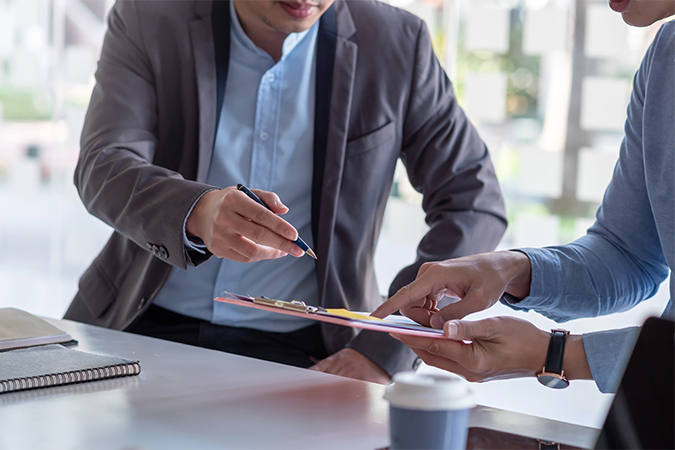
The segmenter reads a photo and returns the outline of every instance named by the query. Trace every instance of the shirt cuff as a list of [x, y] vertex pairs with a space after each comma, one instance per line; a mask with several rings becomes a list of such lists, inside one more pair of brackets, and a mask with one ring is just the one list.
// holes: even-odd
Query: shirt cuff
[[583, 343], [588, 363], [594, 379], [599, 390], [604, 393], [615, 393], [618, 388], [640, 332], [640, 327], [633, 327], [623, 329], [594, 332], [583, 335]]
[[203, 192], [194, 202], [185, 217], [183, 224], [183, 243], [186, 250], [191, 251], [196, 251], [202, 254], [206, 254], [207, 247], [205, 245], [202, 239], [197, 237], [188, 238], [186, 230], [186, 225], [188, 217], [189, 217], [198, 201], [200, 200], [205, 193], [212, 191], [217, 189], [210, 189]]
[[518, 251], [525, 254], [529, 258], [531, 267], [531, 277], [530, 292], [528, 296], [522, 299], [519, 299], [507, 293], [502, 296], [500, 300], [501, 303], [515, 310], [529, 311], [533, 309], [538, 310], [540, 306], [544, 305], [547, 309], [554, 307], [551, 302], [555, 302], [557, 297], [562, 290], [561, 279], [560, 275], [561, 271], [560, 261], [553, 253], [542, 248], [519, 248], [511, 251]]

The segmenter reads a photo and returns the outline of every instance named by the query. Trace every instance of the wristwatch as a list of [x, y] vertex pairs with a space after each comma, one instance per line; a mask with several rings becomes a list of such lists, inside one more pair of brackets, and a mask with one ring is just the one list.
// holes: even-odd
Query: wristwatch
[[562, 389], [569, 386], [569, 382], [564, 375], [563, 365], [564, 351], [566, 341], [569, 331], [561, 329], [552, 329], [545, 364], [541, 372], [537, 374], [537, 378], [540, 383], [548, 387], [556, 389]]

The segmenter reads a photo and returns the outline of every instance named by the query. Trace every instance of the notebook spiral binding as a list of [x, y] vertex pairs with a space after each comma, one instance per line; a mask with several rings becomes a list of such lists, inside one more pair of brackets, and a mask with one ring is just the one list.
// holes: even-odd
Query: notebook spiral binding
[[60, 373], [40, 375], [32, 377], [11, 379], [0, 382], [0, 393], [18, 391], [27, 389], [38, 388], [61, 385], [119, 377], [135, 375], [139, 374], [141, 370], [140, 365], [137, 361], [133, 363], [116, 365], [98, 368], [78, 370]]

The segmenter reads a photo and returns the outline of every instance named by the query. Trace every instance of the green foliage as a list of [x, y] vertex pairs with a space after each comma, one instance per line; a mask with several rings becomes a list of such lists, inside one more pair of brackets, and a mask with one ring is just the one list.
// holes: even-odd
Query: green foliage
[[464, 81], [469, 72], [500, 72], [508, 75], [507, 94], [507, 118], [537, 118], [537, 110], [538, 88], [540, 72], [540, 57], [522, 54], [523, 31], [522, 6], [512, 10], [510, 19], [511, 25], [509, 39], [509, 51], [505, 54], [497, 54], [490, 52], [470, 52], [466, 49], [464, 39], [467, 24], [464, 22], [460, 24], [460, 41], [458, 47], [458, 80], [455, 80], [455, 89], [461, 99], [464, 89]]
[[9, 121], [50, 120], [52, 117], [52, 102], [49, 94], [45, 91], [33, 91], [16, 89], [5, 86], [0, 86], [0, 103], [2, 106], [4, 120]]

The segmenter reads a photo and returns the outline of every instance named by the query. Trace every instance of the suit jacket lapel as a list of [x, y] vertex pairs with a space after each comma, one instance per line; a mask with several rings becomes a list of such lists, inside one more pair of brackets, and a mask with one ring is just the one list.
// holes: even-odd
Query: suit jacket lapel
[[[208, 172], [208, 167], [211, 157], [216, 129], [217, 108], [215, 102], [217, 85], [216, 80], [216, 59], [214, 55], [214, 31], [212, 27], [212, 16], [211, 5], [207, 2], [196, 2], [195, 5], [197, 18], [189, 24], [195, 68], [199, 109], [199, 153], [197, 163], [196, 181], [205, 182]], [[220, 3], [216, 1], [214, 5]]]
[[192, 40], [199, 105], [199, 153], [196, 180], [202, 182], [206, 180], [215, 141], [216, 132], [223, 100], [229, 60], [229, 1], [215, 1], [211, 3], [202, 1], [196, 2], [197, 14], [198, 18], [190, 23], [190, 32]]
[[355, 32], [354, 23], [345, 1], [337, 0], [324, 14], [321, 19], [317, 45], [317, 61], [314, 154], [314, 171], [312, 201], [312, 226], [316, 251], [319, 257], [317, 267], [320, 297], [324, 298], [325, 284], [328, 268], [330, 250], [335, 222], [347, 139], [349, 119], [356, 66], [357, 45], [348, 40]]
[[212, 11], [212, 23], [215, 51], [217, 78], [217, 90], [216, 119], [215, 124], [218, 126], [223, 104], [229, 64], [230, 36], [230, 2], [217, 0], [213, 2]]
[[317, 40], [316, 83], [314, 136], [312, 198], [312, 230], [315, 244], [318, 244], [318, 234], [320, 203], [323, 184], [323, 179], [329, 121], [334, 63], [337, 37], [337, 27], [335, 9], [334, 4], [321, 16]]

